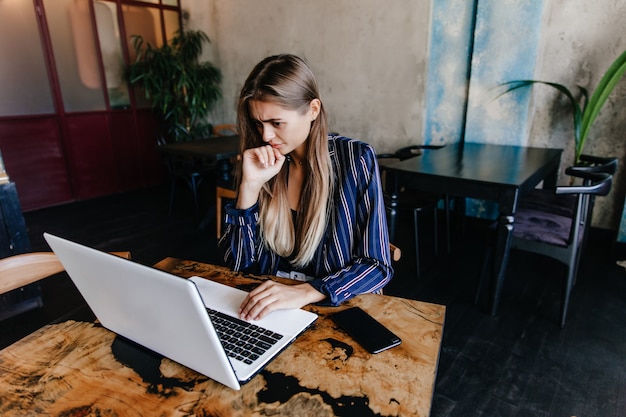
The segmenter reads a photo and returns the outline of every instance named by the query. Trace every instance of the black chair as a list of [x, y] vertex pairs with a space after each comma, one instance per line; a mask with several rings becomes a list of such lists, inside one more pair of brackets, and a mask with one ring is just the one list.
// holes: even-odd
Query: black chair
[[170, 197], [169, 214], [172, 214], [175, 197], [177, 183], [182, 181], [188, 186], [191, 191], [197, 216], [199, 212], [198, 190], [201, 183], [207, 175], [215, 171], [215, 163], [185, 155], [164, 155], [164, 160], [170, 179]]
[[[424, 211], [432, 211], [433, 239], [434, 254], [437, 256], [439, 252], [438, 225], [438, 207], [439, 201], [444, 200], [444, 212], [446, 216], [446, 245], [449, 245], [449, 201], [446, 194], [432, 194], [416, 193], [409, 189], [405, 189], [399, 190], [396, 201], [397, 207], [390, 207], [391, 198], [386, 186], [386, 164], [404, 160], [419, 156], [424, 149], [439, 149], [446, 145], [439, 146], [435, 145], [413, 145], [405, 147], [399, 149], [393, 153], [378, 154], [379, 165], [388, 214], [391, 215], [391, 210], [410, 210], [413, 214], [413, 221], [415, 252], [416, 275], [419, 279], [421, 272], [420, 250], [419, 237], [419, 219]], [[395, 239], [395, 231], [390, 229], [390, 239]]]
[[[544, 210], [556, 213], [570, 213], [573, 209], [575, 205], [575, 196], [566, 197], [561, 195], [556, 195], [554, 189], [538, 188], [522, 195], [520, 199], [519, 207]], [[572, 166], [573, 169], [591, 172], [606, 173], [610, 175], [614, 175], [618, 166], [618, 158], [610, 157], [599, 157], [581, 154], [579, 164]], [[589, 216], [592, 213], [595, 196], [590, 196], [590, 205]], [[589, 184], [588, 179], [586, 184]]]
[[[570, 297], [580, 260], [580, 252], [588, 229], [587, 224], [590, 217], [591, 199], [596, 196], [605, 196], [611, 191], [612, 175], [606, 173], [585, 171], [583, 167], [571, 167], [566, 170], [567, 175], [582, 179], [582, 185], [560, 186], [554, 190], [554, 200], [565, 198], [564, 202], [560, 202], [561, 209], [556, 210], [554, 204], [549, 211], [541, 207], [520, 207], [516, 214], [510, 248], [547, 256], [565, 264], [567, 271], [563, 291], [560, 324], [562, 328], [565, 324]], [[482, 271], [476, 290], [475, 302], [478, 303], [482, 288], [489, 275], [487, 271], [494, 245], [490, 245], [485, 252]], [[500, 298], [500, 294], [503, 282], [498, 282], [496, 277], [491, 277], [491, 314], [495, 315]], [[574, 196], [574, 205], [572, 210], [568, 209], [570, 199]]]
[[[576, 195], [557, 195], [553, 189], [538, 188], [526, 193], [521, 196], [519, 206], [520, 208], [544, 211], [567, 216], [572, 216], [576, 203]], [[600, 157], [584, 154], [580, 156], [579, 163], [572, 168], [574, 169], [589, 172], [605, 173], [613, 176], [617, 170], [618, 164], [618, 158], [612, 157]], [[595, 195], [589, 195], [589, 205], [587, 209], [584, 224], [583, 240], [581, 248], [578, 252], [579, 257], [585, 250], [588, 235], [587, 230], [591, 225], [593, 210], [595, 202]], [[583, 180], [583, 185], [590, 185], [590, 180]]]

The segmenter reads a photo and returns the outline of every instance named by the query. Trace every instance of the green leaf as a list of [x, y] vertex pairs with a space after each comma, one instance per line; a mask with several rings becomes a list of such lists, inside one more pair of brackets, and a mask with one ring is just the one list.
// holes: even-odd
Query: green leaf
[[578, 145], [576, 149], [576, 162], [582, 153], [583, 147], [590, 129], [601, 109], [611, 93], [626, 71], [626, 51], [624, 51], [612, 64], [603, 76], [591, 97], [588, 104], [585, 109], [582, 122], [582, 131]]
[[[501, 93], [498, 97], [510, 91], [520, 88], [534, 85], [535, 84], [543, 84], [554, 88], [567, 97], [572, 108], [575, 137], [575, 141], [578, 142], [582, 117], [582, 113], [581, 108], [577, 100], [568, 88], [561, 84], [536, 80], [515, 80], [501, 84], [504, 85], [512, 85], [512, 87]], [[583, 89], [583, 95], [586, 95], [586, 90]]]
[[574, 125], [575, 157], [575, 163], [579, 162], [580, 157], [590, 129], [601, 109], [611, 93], [626, 71], [626, 51], [624, 51], [612, 64], [603, 76], [590, 99], [587, 90], [583, 86], [578, 86], [581, 93], [581, 98], [577, 99], [566, 86], [557, 83], [535, 80], [517, 80], [509, 81], [499, 85], [508, 87], [503, 92], [494, 98], [497, 98], [505, 94], [520, 88], [527, 87], [537, 84], [543, 84], [554, 88], [567, 97], [571, 106]]
[[220, 85], [222, 78], [221, 71], [209, 62], [198, 62], [204, 42], [211, 42], [203, 31], [178, 31], [170, 41], [158, 48], [144, 41], [142, 37], [137, 35], [130, 36], [137, 55], [135, 62], [127, 67], [126, 73], [129, 83], [138, 85], [143, 88], [145, 96], [164, 123], [171, 138], [175, 140], [186, 140], [191, 136], [187, 128], [188, 123], [194, 124], [201, 121], [221, 97]]

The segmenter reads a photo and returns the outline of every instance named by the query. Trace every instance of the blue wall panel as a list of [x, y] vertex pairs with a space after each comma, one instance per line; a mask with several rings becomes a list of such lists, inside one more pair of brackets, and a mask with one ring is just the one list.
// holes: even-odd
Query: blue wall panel
[[431, 31], [429, 46], [429, 65], [426, 96], [425, 138], [423, 143], [430, 144], [438, 144], [459, 142], [463, 136], [464, 122], [468, 84], [468, 75], [472, 38], [473, 38], [474, 0], [437, 0], [432, 2]]
[[[535, 68], [542, 22], [543, 2], [535, 0], [478, 0], [473, 53], [471, 64], [471, 73], [465, 136], [465, 142], [488, 143], [524, 146], [528, 140], [528, 121], [530, 89], [505, 95], [496, 99], [502, 88], [498, 85], [509, 80], [533, 78]], [[495, 218], [498, 213], [497, 203], [474, 200], [467, 200], [467, 215], [486, 218]]]
[[533, 0], [478, 0], [473, 56], [472, 61], [469, 100], [465, 137], [466, 142], [523, 145], [527, 143], [527, 125], [530, 89], [506, 95], [494, 100], [501, 89], [497, 88], [500, 83], [516, 79], [533, 78], [542, 23], [543, 1]]

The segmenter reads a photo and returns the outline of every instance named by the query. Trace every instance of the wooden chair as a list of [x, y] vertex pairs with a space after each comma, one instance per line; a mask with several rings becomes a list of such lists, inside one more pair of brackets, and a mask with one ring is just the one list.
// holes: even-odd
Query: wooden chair
[[[604, 173], [582, 171], [579, 167], [571, 167], [566, 170], [566, 174], [583, 180], [583, 185], [560, 186], [555, 189], [555, 197], [563, 197], [567, 199], [571, 196], [575, 196], [574, 210], [570, 211], [555, 212], [538, 208], [521, 207], [516, 213], [510, 248], [534, 253], [552, 258], [564, 264], [567, 270], [563, 288], [560, 324], [564, 328], [571, 293], [574, 283], [580, 259], [580, 253], [587, 229], [587, 221], [592, 196], [604, 196], [609, 193], [612, 183], [612, 175]], [[500, 298], [504, 277], [491, 276], [491, 314], [495, 315]], [[487, 266], [493, 249], [491, 245], [485, 252], [482, 271], [476, 291], [475, 302], [477, 302], [483, 285], [489, 275]]]
[[[16, 255], [0, 259], [0, 295], [36, 282], [42, 279], [64, 271], [64, 269], [57, 257], [53, 252], [34, 252]], [[111, 252], [112, 254], [130, 259], [130, 252]]]
[[235, 125], [233, 124], [221, 124], [213, 127], [212, 134], [215, 136], [220, 136], [237, 135], [238, 133]]
[[224, 204], [224, 199], [229, 199], [234, 200], [236, 197], [236, 191], [230, 188], [224, 186], [216, 185], [216, 223], [217, 239], [221, 238], [221, 233], [223, 220], [223, 216], [222, 211]]
[[392, 260], [396, 262], [400, 260], [401, 258], [401, 249], [393, 244], [391, 242], [390, 245], [390, 252]]
[[182, 155], [165, 155], [164, 159], [170, 178], [170, 195], [169, 214], [172, 214], [176, 191], [176, 187], [177, 183], [182, 181], [188, 186], [191, 191], [196, 211], [196, 215], [199, 215], [200, 208], [198, 198], [198, 189], [204, 178], [209, 173], [214, 171], [215, 167], [211, 164], [205, 164], [204, 161], [198, 160], [188, 156]]

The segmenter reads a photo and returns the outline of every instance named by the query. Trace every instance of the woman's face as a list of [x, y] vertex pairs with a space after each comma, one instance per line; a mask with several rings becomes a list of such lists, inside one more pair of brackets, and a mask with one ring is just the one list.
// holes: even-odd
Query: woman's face
[[304, 144], [308, 137], [311, 127], [311, 122], [318, 116], [320, 109], [320, 101], [317, 99], [313, 99], [305, 111], [287, 109], [271, 101], [250, 100], [249, 105], [250, 114], [263, 140], [274, 148], [278, 150], [282, 155], [286, 155], [295, 150], [302, 156], [304, 149]]

